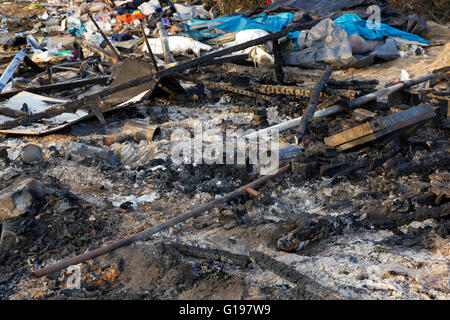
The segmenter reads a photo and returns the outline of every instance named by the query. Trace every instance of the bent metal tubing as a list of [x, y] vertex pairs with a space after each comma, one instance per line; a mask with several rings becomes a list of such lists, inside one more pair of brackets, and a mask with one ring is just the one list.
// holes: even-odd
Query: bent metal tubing
[[72, 265], [78, 264], [113, 251], [119, 248], [127, 246], [139, 240], [143, 240], [152, 235], [186, 220], [200, 215], [218, 205], [229, 201], [241, 195], [246, 193], [249, 188], [254, 188], [279, 175], [285, 172], [291, 167], [289, 163], [271, 174], [262, 176], [256, 180], [224, 196], [180, 215], [163, 223], [126, 238], [117, 241], [110, 244], [91, 251], [71, 258], [66, 259], [58, 263], [50, 265], [40, 269], [31, 271], [32, 277], [37, 278], [51, 274], [66, 268]]

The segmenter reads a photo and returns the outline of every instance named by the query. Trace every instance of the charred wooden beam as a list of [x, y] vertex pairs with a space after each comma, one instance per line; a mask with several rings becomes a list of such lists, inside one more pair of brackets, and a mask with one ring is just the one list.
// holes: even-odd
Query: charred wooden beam
[[421, 105], [407, 110], [384, 117], [376, 119], [353, 128], [323, 139], [325, 143], [330, 146], [335, 147], [342, 151], [374, 141], [399, 130], [404, 136], [408, 136], [421, 125], [436, 116], [433, 110], [429, 105]]
[[372, 226], [378, 229], [392, 229], [416, 221], [424, 221], [428, 219], [437, 219], [446, 217], [450, 215], [450, 203], [446, 203], [440, 206], [429, 208], [422, 208], [412, 212], [402, 214], [398, 214], [390, 215], [386, 217], [373, 219], [368, 219], [365, 222], [366, 225]]
[[144, 21], [141, 21], [140, 28], [147, 50], [152, 62], [154, 69], [153, 71], [156, 72], [159, 70], [156, 60], [152, 51], [146, 35], [145, 33], [144, 26]]
[[277, 80], [279, 84], [283, 84], [284, 82], [284, 77], [282, 65], [282, 57], [280, 47], [278, 40], [279, 39], [276, 39], [272, 41], [273, 45], [273, 50], [275, 61], [275, 73]]
[[279, 249], [283, 251], [292, 252], [297, 250], [302, 246], [302, 242], [306, 242], [322, 240], [335, 235], [340, 235], [351, 230], [357, 231], [359, 229], [383, 229], [394, 230], [403, 225], [409, 224], [415, 221], [424, 221], [428, 219], [440, 219], [450, 216], [450, 203], [446, 203], [442, 205], [429, 208], [422, 208], [415, 211], [402, 214], [393, 213], [383, 217], [370, 216], [362, 219], [357, 215], [351, 213], [335, 217], [328, 217], [315, 214], [308, 214], [306, 213], [301, 216], [287, 213], [278, 214], [283, 218], [297, 226], [297, 229], [280, 238], [277, 244]]
[[103, 31], [98, 25], [94, 18], [93, 17], [91, 12], [89, 12], [88, 15], [90, 19], [93, 23], [99, 32], [109, 48], [114, 55], [118, 61], [121, 61], [122, 59], [118, 51], [117, 50], [111, 43], [107, 38]]
[[7, 107], [1, 107], [0, 105], [0, 115], [2, 115], [13, 118], [18, 118], [22, 116], [26, 116], [27, 114], [28, 113], [19, 110], [11, 109]]
[[0, 93], [0, 101], [11, 97], [23, 91], [34, 93], [52, 92], [56, 92], [78, 88], [89, 85], [97, 84], [104, 85], [108, 82], [109, 76], [100, 76], [102, 77], [97, 77], [85, 79], [76, 80], [72, 81], [67, 81], [54, 84], [38, 86], [34, 87], [29, 87], [24, 89], [16, 90], [12, 90], [4, 93]]
[[310, 120], [313, 116], [315, 112], [318, 102], [319, 102], [320, 94], [322, 90], [329, 78], [333, 70], [333, 66], [328, 66], [326, 70], [320, 79], [316, 84], [311, 94], [307, 109], [304, 112], [297, 131], [297, 136], [303, 136], [307, 129], [308, 124]]
[[343, 297], [329, 289], [324, 287], [312, 279], [304, 275], [295, 269], [295, 268], [276, 260], [261, 252], [253, 251], [250, 254], [251, 259], [257, 264], [265, 268], [270, 270], [279, 276], [287, 280], [296, 284], [300, 290], [300, 293], [304, 299], [330, 299], [334, 300], [339, 299], [343, 299]]
[[172, 243], [170, 244], [166, 244], [165, 246], [176, 250], [184, 255], [189, 256], [194, 258], [211, 260], [215, 261], [219, 261], [236, 265], [243, 267], [245, 267], [251, 262], [249, 256], [240, 254], [235, 254], [231, 252], [223, 250], [217, 249], [207, 248], [203, 248], [196, 246], [182, 244]]
[[331, 79], [327, 81], [327, 86], [330, 87], [338, 88], [343, 89], [360, 90], [373, 89], [379, 84], [379, 80], [367, 80], [363, 81], [359, 80], [341, 81]]
[[195, 78], [178, 75], [177, 77], [180, 79], [204, 85], [205, 86], [212, 88], [219, 89], [230, 92], [250, 97], [255, 98], [260, 98], [264, 100], [270, 101], [274, 103], [277, 101], [272, 97], [260, 94], [255, 93], [251, 91], [240, 89], [233, 86], [232, 84], [223, 82], [215, 82], [204, 80], [195, 79]]

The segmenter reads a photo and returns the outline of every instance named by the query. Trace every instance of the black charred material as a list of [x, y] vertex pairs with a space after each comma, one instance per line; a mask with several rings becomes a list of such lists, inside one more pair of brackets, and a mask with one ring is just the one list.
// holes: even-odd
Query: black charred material
[[250, 263], [250, 259], [248, 256], [240, 254], [235, 254], [228, 251], [216, 249], [207, 248], [203, 248], [196, 246], [181, 244], [172, 243], [174, 244], [166, 244], [165, 246], [176, 250], [184, 255], [189, 256], [194, 258], [203, 259], [214, 261], [219, 261], [236, 265], [243, 267], [245, 267]]
[[261, 252], [254, 251], [249, 253], [251, 258], [256, 264], [270, 270], [279, 276], [297, 285], [300, 292], [300, 296], [304, 299], [341, 299], [343, 298], [329, 289], [324, 287], [312, 279], [304, 275], [292, 267], [284, 263], [280, 262]]
[[275, 61], [275, 73], [277, 81], [280, 85], [284, 83], [284, 75], [282, 67], [282, 57], [279, 44], [278, 39], [274, 39], [272, 43], [273, 43], [273, 50]]
[[330, 76], [333, 70], [333, 66], [328, 66], [327, 69], [320, 79], [316, 84], [313, 90], [312, 90], [308, 106], [303, 115], [298, 128], [297, 133], [297, 137], [302, 137], [305, 133], [307, 129], [310, 120], [314, 114], [320, 97], [320, 93], [324, 87]]

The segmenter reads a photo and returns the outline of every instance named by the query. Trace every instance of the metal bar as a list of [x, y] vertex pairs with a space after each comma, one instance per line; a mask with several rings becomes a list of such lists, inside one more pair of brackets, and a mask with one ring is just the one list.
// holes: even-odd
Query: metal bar
[[159, 69], [157, 62], [154, 56], [149, 43], [143, 27], [144, 22], [142, 21], [140, 25], [141, 32], [145, 43], [154, 68], [154, 72], [157, 72]]
[[287, 171], [291, 166], [288, 164], [269, 175], [265, 175], [250, 183], [218, 199], [212, 201], [204, 205], [180, 215], [161, 224], [145, 230], [141, 232], [113, 243], [86, 253], [67, 259], [55, 264], [33, 271], [32, 272], [32, 277], [37, 278], [54, 273], [70, 266], [78, 264], [113, 251], [117, 249], [131, 244], [137, 241], [146, 239], [148, 237], [163, 230], [194, 217], [198, 216], [204, 212], [209, 210], [218, 205], [229, 201], [247, 192], [247, 189], [256, 187], [264, 183], [270, 179], [279, 175]]
[[70, 81], [60, 82], [56, 84], [45, 85], [33, 87], [24, 88], [19, 90], [14, 90], [3, 93], [0, 93], [0, 101], [11, 97], [20, 92], [25, 91], [34, 93], [47, 92], [51, 91], [54, 92], [71, 89], [93, 84], [106, 84], [110, 76], [101, 76], [99, 77]]
[[164, 60], [165, 64], [176, 62], [176, 61], [170, 51], [168, 36], [164, 26], [161, 22], [157, 22], [157, 28], [159, 32], [161, 42], [163, 50], [164, 56]]
[[101, 34], [106, 43], [118, 60], [121, 61], [122, 59], [120, 55], [114, 46], [109, 41], [104, 33], [98, 25], [92, 15], [92, 13], [88, 13], [89, 17], [96, 27]]

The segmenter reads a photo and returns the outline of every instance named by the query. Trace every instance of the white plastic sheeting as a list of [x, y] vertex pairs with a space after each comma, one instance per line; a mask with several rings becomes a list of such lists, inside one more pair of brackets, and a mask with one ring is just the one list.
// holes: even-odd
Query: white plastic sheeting
[[[211, 46], [205, 44], [187, 37], [179, 36], [168, 36], [170, 51], [173, 53], [186, 53], [193, 52], [199, 58], [201, 51], [208, 51], [213, 50]], [[163, 50], [160, 38], [148, 38], [149, 43], [153, 54], [163, 55]], [[143, 51], [147, 53], [147, 48], [144, 44]]]
[[[260, 45], [262, 46], [254, 46], [237, 52], [234, 54], [247, 54], [251, 57], [255, 64], [266, 67], [274, 66], [274, 57], [269, 53], [272, 48], [268, 46]], [[261, 37], [269, 34], [267, 31], [258, 29], [253, 29], [247, 30], [240, 31], [236, 33], [236, 37], [234, 41], [226, 43], [225, 46], [229, 47], [247, 42]]]

